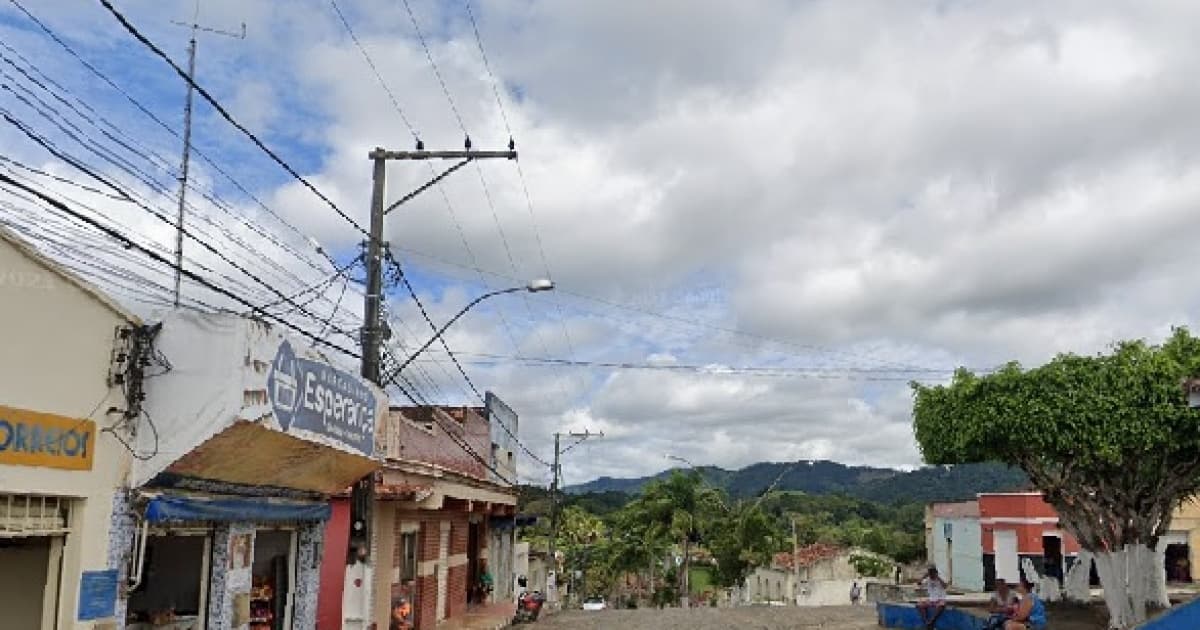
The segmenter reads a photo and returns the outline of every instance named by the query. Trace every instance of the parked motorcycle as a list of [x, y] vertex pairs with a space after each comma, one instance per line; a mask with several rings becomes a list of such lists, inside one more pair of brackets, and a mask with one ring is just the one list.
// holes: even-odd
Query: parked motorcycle
[[536, 622], [545, 601], [544, 596], [538, 591], [522, 593], [517, 602], [515, 615], [512, 621], [513, 625], [524, 623]]

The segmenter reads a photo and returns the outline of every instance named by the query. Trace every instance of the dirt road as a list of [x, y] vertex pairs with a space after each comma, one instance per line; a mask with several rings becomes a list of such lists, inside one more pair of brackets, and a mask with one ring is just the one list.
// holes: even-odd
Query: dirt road
[[719, 630], [744, 629], [763, 630], [807, 629], [838, 630], [877, 630], [875, 608], [871, 606], [849, 607], [755, 607], [725, 608], [610, 610], [600, 612], [566, 611], [526, 627], [530, 630]]

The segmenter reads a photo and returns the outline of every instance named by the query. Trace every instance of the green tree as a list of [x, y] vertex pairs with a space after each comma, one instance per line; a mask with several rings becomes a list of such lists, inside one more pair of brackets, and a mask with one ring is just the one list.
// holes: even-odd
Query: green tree
[[709, 535], [706, 539], [706, 545], [716, 561], [715, 582], [720, 585], [728, 587], [740, 584], [754, 567], [768, 563], [774, 554], [784, 546], [784, 536], [776, 522], [756, 505], [744, 503], [715, 517]]
[[719, 491], [706, 484], [697, 472], [674, 471], [668, 478], [651, 482], [646, 486], [642, 495], [636, 502], [640, 503], [640, 511], [651, 523], [650, 528], [657, 537], [667, 536], [679, 542], [683, 558], [683, 570], [679, 572], [678, 592], [685, 598], [687, 592], [686, 578], [690, 564], [690, 556], [692, 545], [702, 539], [712, 517], [727, 509]]
[[1144, 619], [1146, 603], [1166, 604], [1162, 560], [1152, 551], [1168, 528], [1172, 509], [1200, 488], [1200, 414], [1188, 408], [1181, 381], [1200, 372], [1200, 340], [1180, 328], [1161, 346], [1135, 341], [1118, 343], [1109, 354], [1093, 356], [1060, 355], [1041, 367], [1025, 370], [1012, 362], [991, 375], [979, 376], [960, 369], [948, 386], [915, 386], [914, 429], [925, 460], [936, 465], [995, 460], [1019, 467], [1059, 513], [1062, 525], [1095, 555], [1110, 615], [1110, 628], [1128, 628]]

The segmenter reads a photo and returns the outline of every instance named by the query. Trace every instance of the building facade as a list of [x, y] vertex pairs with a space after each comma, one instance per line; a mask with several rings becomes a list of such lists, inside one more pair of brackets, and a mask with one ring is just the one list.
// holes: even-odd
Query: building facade
[[990, 588], [996, 579], [1002, 579], [1015, 584], [1020, 578], [1020, 565], [1024, 559], [1030, 559], [1039, 574], [1061, 579], [1078, 556], [1080, 546], [1072, 536], [1061, 529], [1057, 513], [1043, 498], [1040, 492], [1020, 492], [1016, 493], [987, 493], [978, 495], [985, 586]]
[[985, 591], [982, 537], [979, 500], [962, 502], [929, 504], [926, 509], [927, 557], [930, 563], [938, 568], [939, 574], [953, 586], [966, 591]]
[[[310, 629], [315, 628], [321, 564], [328, 551], [322, 544], [331, 511], [329, 498], [380, 467], [375, 437], [376, 420], [387, 407], [384, 392], [320, 354], [308, 344], [258, 320], [231, 315], [176, 311], [166, 314], [152, 351], [163, 367], [144, 383], [145, 405], [136, 443], [141, 456], [134, 466], [128, 502], [113, 516], [114, 546], [125, 560], [121, 574], [126, 587], [117, 607], [128, 628], [190, 628], [255, 630]], [[344, 562], [345, 549], [334, 555]]]
[[0, 227], [0, 345], [5, 351], [0, 365], [0, 612], [0, 626], [30, 629], [81, 629], [117, 623], [118, 571], [120, 560], [112, 555], [109, 544], [113, 507], [123, 504], [133, 456], [120, 440], [131, 441], [130, 399], [118, 381], [128, 372], [129, 361], [117, 361], [116, 351], [135, 335], [149, 334], [139, 320], [92, 287], [44, 257]]
[[[374, 557], [376, 561], [370, 619], [380, 627], [427, 630], [495, 600], [497, 583], [512, 581], [512, 575], [498, 573], [495, 564], [512, 574], [514, 544], [495, 549], [494, 525], [514, 522], [516, 490], [496, 477], [490, 458], [494, 445], [487, 410], [477, 407], [393, 407], [385, 418], [382, 432], [386, 458], [376, 482], [372, 532]], [[491, 576], [492, 590], [484, 589], [484, 572]], [[511, 526], [499, 539], [511, 540]]]

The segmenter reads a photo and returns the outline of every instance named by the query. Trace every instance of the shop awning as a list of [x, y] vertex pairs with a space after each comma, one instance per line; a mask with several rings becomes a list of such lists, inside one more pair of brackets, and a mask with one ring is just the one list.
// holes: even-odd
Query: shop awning
[[260, 499], [216, 498], [174, 495], [161, 495], [150, 499], [146, 507], [145, 517], [150, 523], [207, 521], [226, 522], [234, 521], [271, 522], [327, 520], [330, 515], [330, 507], [327, 503], [305, 502], [285, 502]]

